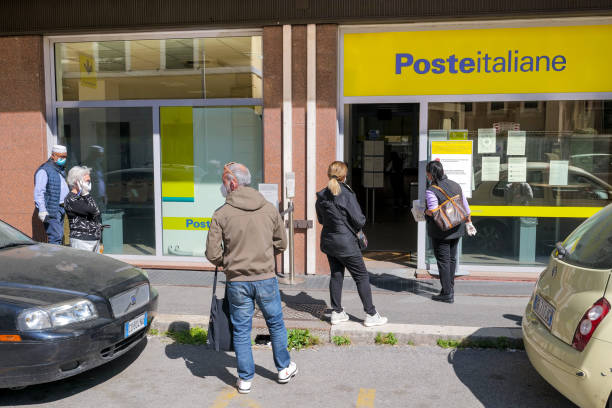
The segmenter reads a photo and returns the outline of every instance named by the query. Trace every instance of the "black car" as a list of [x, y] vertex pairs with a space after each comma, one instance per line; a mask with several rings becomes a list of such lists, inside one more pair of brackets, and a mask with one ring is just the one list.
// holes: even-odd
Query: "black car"
[[86, 251], [35, 242], [14, 228], [0, 221], [0, 388], [15, 388], [57, 380], [77, 374], [108, 362], [125, 353], [143, 340], [156, 314], [158, 294], [150, 285], [145, 271], [111, 258]]

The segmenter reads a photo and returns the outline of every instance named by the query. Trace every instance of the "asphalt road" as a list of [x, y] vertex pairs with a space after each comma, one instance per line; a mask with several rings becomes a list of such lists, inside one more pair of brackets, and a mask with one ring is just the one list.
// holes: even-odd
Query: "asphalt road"
[[448, 350], [425, 346], [362, 346], [340, 347], [330, 345], [291, 354], [300, 371], [290, 384], [277, 385], [271, 350], [262, 345], [254, 351], [257, 372], [250, 395], [238, 395], [232, 386], [235, 382], [235, 359], [232, 353], [217, 353], [200, 346], [179, 345], [165, 338], [150, 337], [145, 347], [140, 347], [106, 365], [72, 378], [49, 384], [29, 387], [21, 391], [0, 390], [0, 404], [10, 406], [81, 407], [177, 407], [190, 406], [219, 408], [230, 407], [437, 407], [447, 405], [455, 407], [573, 407], [571, 403], [539, 377], [529, 363], [524, 352], [488, 350]]

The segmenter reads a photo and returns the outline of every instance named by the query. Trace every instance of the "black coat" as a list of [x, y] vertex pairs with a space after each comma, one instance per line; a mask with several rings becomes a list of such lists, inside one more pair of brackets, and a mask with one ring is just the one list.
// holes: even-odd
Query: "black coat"
[[[321, 251], [331, 256], [339, 258], [357, 255], [361, 257], [361, 253], [355, 232], [361, 230], [365, 223], [366, 219], [361, 209], [354, 193], [347, 184], [340, 183], [341, 191], [339, 195], [334, 197], [327, 187], [317, 193], [316, 210], [319, 223], [323, 225], [320, 246]], [[348, 228], [347, 223], [351, 226], [352, 231]]]

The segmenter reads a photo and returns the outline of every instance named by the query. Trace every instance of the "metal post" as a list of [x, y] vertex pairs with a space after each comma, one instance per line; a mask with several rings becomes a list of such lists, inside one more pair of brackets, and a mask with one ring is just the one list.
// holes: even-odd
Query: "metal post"
[[289, 258], [290, 280], [290, 284], [293, 285], [295, 280], [294, 271], [294, 226], [293, 203], [293, 199], [289, 199], [289, 207], [291, 210], [289, 213]]

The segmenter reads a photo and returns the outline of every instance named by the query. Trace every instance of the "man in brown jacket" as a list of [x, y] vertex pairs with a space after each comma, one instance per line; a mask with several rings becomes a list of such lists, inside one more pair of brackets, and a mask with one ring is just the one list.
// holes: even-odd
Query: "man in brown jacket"
[[227, 291], [230, 307], [230, 317], [233, 327], [233, 342], [237, 360], [238, 377], [237, 388], [240, 393], [249, 393], [255, 372], [255, 368], [251, 347], [251, 331], [255, 300], [262, 311], [270, 333], [275, 364], [278, 371], [278, 383], [288, 383], [298, 372], [296, 364], [291, 361], [287, 346], [287, 332], [284, 324], [278, 282], [275, 275], [274, 256], [286, 249], [287, 240], [283, 221], [277, 209], [271, 204], [256, 190], [250, 187], [251, 177], [249, 170], [244, 165], [232, 162], [225, 165], [222, 180], [221, 192], [226, 199], [225, 204], [214, 212], [208, 235], [206, 249], [206, 256], [214, 265], [223, 266], [227, 281]]

